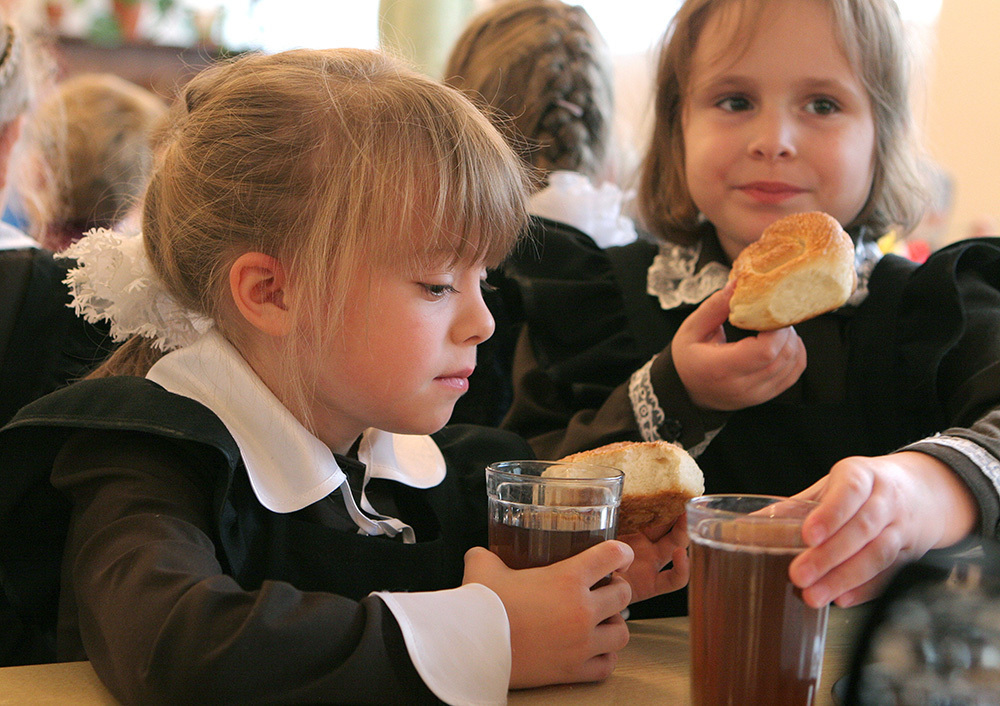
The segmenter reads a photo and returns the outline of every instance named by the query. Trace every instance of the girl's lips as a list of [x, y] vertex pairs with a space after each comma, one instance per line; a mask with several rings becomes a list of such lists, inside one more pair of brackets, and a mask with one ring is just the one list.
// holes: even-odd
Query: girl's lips
[[474, 370], [468, 369], [444, 375], [437, 377], [436, 380], [447, 386], [464, 392], [468, 390], [469, 386], [469, 378]]
[[756, 201], [767, 204], [778, 204], [802, 193], [806, 190], [789, 184], [778, 182], [752, 182], [737, 187], [739, 191]]

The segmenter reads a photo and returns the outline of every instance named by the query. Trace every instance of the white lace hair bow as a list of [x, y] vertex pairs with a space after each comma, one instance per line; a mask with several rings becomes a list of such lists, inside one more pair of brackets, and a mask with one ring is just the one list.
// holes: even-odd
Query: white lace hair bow
[[96, 228], [57, 256], [76, 260], [77, 266], [69, 271], [65, 282], [70, 288], [74, 310], [89, 322], [109, 321], [112, 338], [121, 342], [134, 334], [154, 340], [152, 346], [166, 352], [191, 344], [213, 325], [213, 320], [182, 307], [167, 291], [146, 257], [142, 234], [127, 236], [111, 230]]

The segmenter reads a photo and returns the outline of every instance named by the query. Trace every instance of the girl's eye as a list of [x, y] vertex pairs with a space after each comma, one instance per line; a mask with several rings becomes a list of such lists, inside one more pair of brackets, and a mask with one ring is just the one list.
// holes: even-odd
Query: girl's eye
[[819, 115], [829, 115], [839, 111], [839, 106], [836, 101], [829, 98], [817, 98], [810, 101], [807, 106], [807, 111]]
[[753, 107], [750, 99], [744, 96], [737, 95], [733, 96], [728, 96], [715, 103], [720, 108], [729, 112], [739, 112], [749, 110]]
[[480, 279], [480, 285], [482, 292], [486, 293], [497, 292], [497, 287], [491, 284], [484, 278]]
[[421, 285], [429, 295], [435, 298], [442, 298], [448, 294], [453, 293], [458, 291], [450, 284], [443, 284], [421, 283]]

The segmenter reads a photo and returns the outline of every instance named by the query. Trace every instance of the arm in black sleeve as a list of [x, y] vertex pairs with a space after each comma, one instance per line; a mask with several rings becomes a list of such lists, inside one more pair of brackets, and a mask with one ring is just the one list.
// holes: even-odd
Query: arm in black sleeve
[[225, 572], [212, 539], [212, 484], [204, 481], [205, 451], [149, 435], [113, 432], [79, 432], [59, 455], [52, 481], [71, 498], [74, 507], [64, 563], [64, 595], [60, 618], [63, 644], [72, 644], [74, 622], [87, 657], [113, 694], [126, 703], [241, 703], [272, 702], [379, 703], [436, 701], [417, 675], [391, 612], [376, 596], [358, 602], [332, 594], [300, 591], [288, 583], [268, 580], [248, 591]]

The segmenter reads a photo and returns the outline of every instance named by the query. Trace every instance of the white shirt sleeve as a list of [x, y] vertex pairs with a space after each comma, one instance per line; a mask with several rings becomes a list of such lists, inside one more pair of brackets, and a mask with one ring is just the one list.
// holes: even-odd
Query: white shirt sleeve
[[438, 698], [451, 705], [497, 705], [506, 703], [511, 664], [509, 624], [502, 602], [492, 590], [480, 584], [470, 583], [457, 588], [443, 591], [404, 593], [376, 592], [372, 594], [385, 602], [400, 626], [408, 652], [417, 671], [424, 682]]

